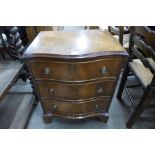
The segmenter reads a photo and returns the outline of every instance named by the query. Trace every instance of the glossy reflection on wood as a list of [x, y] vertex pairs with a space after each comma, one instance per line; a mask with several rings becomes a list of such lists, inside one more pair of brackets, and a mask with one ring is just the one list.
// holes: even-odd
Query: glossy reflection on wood
[[42, 79], [42, 78], [47, 80], [48, 79], [66, 81], [77, 81], [90, 80], [100, 78], [106, 77], [105, 78], [111, 77], [109, 78], [115, 78], [116, 75], [118, 71], [118, 68], [121, 66], [122, 58], [118, 57], [117, 58], [113, 58], [97, 60], [88, 61], [80, 62], [70, 62], [50, 61], [34, 61], [29, 63], [29, 65], [32, 69], [34, 76], [37, 79]]
[[[44, 106], [47, 111], [51, 111], [53, 113], [63, 113], [67, 115], [67, 114], [72, 115], [84, 115], [92, 112], [93, 111], [103, 111], [103, 109], [106, 109], [108, 105], [108, 103], [110, 99], [110, 97], [100, 97], [102, 98], [93, 99], [95, 100], [90, 100], [82, 102], [71, 101], [70, 102], [58, 100], [44, 99], [44, 104], [45, 102]], [[106, 113], [106, 110], [105, 111]]]
[[108, 81], [108, 80], [106, 81], [100, 81], [88, 83], [72, 84], [56, 82], [48, 82], [46, 81], [37, 83], [39, 91], [41, 96], [44, 97], [58, 98], [66, 100], [81, 100], [98, 97], [103, 96], [110, 96], [113, 88], [113, 86], [115, 82], [114, 80], [112, 81]]
[[24, 61], [25, 60], [34, 80], [36, 90], [38, 94], [43, 110], [43, 117], [45, 122], [49, 122], [52, 121], [52, 117], [55, 116], [62, 117], [70, 119], [81, 119], [89, 117], [98, 117], [102, 120], [107, 121], [108, 119], [108, 111], [110, 104], [120, 72], [126, 59], [128, 54], [124, 48], [115, 40], [111, 34], [107, 31], [103, 32], [95, 30], [88, 30], [83, 31], [75, 31], [43, 32], [39, 33], [39, 34], [28, 48], [23, 56]]
[[[61, 56], [59, 55], [78, 56], [76, 55], [93, 54], [99, 52], [115, 52], [116, 54], [120, 52], [121, 51], [125, 51], [125, 49], [120, 45], [116, 39], [112, 37], [112, 35], [108, 32], [107, 31], [103, 32], [95, 30], [96, 31], [90, 30], [84, 30], [86, 31], [80, 30], [82, 31], [44, 31], [39, 33], [38, 35], [31, 44], [26, 51], [25, 56], [26, 57], [37, 56], [44, 54], [49, 54], [47, 55], [55, 54]], [[124, 53], [122, 52], [122, 54], [126, 54]]]

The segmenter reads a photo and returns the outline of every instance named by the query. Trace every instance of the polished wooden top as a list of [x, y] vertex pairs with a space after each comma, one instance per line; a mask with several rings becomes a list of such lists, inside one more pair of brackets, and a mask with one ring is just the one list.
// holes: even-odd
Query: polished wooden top
[[99, 52], [105, 52], [103, 53], [110, 52], [115, 53], [117, 56], [117, 53], [125, 54], [127, 52], [126, 51], [119, 43], [108, 31], [90, 30], [81, 30], [79, 31], [43, 31], [38, 34], [38, 35], [27, 49], [24, 55], [23, 54], [23, 58], [27, 58], [41, 56], [54, 55], [65, 56], [69, 56], [73, 57], [77, 56], [86, 55], [97, 53], [102, 54]]

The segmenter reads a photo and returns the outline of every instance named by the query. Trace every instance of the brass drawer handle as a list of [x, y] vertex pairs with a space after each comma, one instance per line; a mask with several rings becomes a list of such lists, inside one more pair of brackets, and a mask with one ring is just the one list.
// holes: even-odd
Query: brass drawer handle
[[45, 75], [49, 75], [50, 71], [50, 68], [46, 68], [45, 67], [44, 72]]
[[105, 75], [108, 74], [108, 67], [102, 67], [100, 71], [101, 71], [101, 73]]
[[99, 94], [103, 93], [103, 89], [102, 88], [98, 88], [100, 89], [97, 89], [97, 93]]
[[50, 88], [52, 89], [49, 89], [49, 93], [52, 95], [54, 93], [54, 89]]
[[98, 103], [97, 105], [96, 103], [95, 108], [98, 109], [99, 107]]
[[54, 104], [52, 107], [52, 110], [56, 110], [57, 109], [57, 105]]

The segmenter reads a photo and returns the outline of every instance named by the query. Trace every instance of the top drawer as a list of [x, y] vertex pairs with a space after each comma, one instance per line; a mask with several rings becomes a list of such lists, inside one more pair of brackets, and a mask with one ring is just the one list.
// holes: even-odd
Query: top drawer
[[32, 71], [35, 79], [48, 79], [66, 81], [85, 81], [93, 79], [103, 78], [104, 77], [115, 78], [117, 73], [120, 71], [121, 64], [122, 62], [122, 58], [110, 58], [106, 59], [92, 61], [78, 62], [65, 62], [45, 61], [30, 61], [32, 62], [28, 63], [29, 67]]

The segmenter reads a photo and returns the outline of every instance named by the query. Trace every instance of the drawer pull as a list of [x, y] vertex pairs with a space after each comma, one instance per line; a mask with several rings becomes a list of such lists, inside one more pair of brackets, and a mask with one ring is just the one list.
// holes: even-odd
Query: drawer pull
[[96, 104], [95, 107], [97, 110], [99, 107], [99, 105]]
[[102, 67], [101, 69], [101, 73], [105, 75], [108, 74], [108, 67]]
[[54, 89], [50, 88], [52, 89], [49, 89], [49, 93], [52, 94], [54, 93]]
[[50, 68], [46, 68], [45, 67], [44, 72], [45, 75], [49, 75], [50, 71]]
[[53, 105], [52, 108], [52, 110], [56, 110], [57, 106], [58, 105]]
[[100, 88], [98, 90], [97, 88], [97, 93], [100, 94], [104, 91], [102, 90], [104, 89]]

